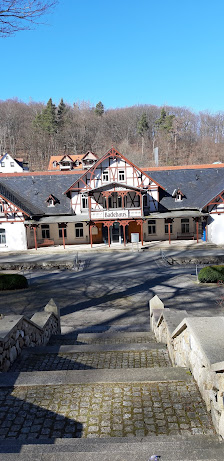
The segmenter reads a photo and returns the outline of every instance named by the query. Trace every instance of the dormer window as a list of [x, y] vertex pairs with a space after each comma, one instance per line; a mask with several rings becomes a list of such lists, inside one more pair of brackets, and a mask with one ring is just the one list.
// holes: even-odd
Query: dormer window
[[53, 163], [53, 167], [56, 168], [57, 166], [57, 161], [54, 161]]
[[175, 198], [175, 201], [178, 202], [183, 200], [184, 195], [180, 189], [178, 188], [179, 189], [174, 189], [173, 194], [172, 192], [172, 197]]
[[56, 203], [60, 203], [58, 199], [54, 196], [51, 194], [46, 201], [47, 202], [47, 206], [50, 207], [54, 207]]

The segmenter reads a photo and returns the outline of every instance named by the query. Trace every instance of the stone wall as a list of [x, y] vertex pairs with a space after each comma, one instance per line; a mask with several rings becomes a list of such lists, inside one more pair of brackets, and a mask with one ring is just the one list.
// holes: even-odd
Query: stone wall
[[0, 321], [0, 371], [3, 372], [7, 371], [19, 355], [24, 347], [33, 347], [37, 345], [43, 345], [47, 344], [52, 334], [60, 333], [60, 312], [53, 300], [52, 300], [45, 306], [44, 311], [34, 314], [32, 318], [30, 319], [20, 315], [15, 315], [1, 316]]
[[189, 317], [186, 311], [182, 311], [163, 308], [158, 319], [158, 310], [154, 308], [155, 302], [155, 296], [150, 302], [150, 316], [152, 328], [158, 341], [166, 343], [168, 348], [169, 354], [173, 365], [188, 368], [196, 381], [207, 408], [211, 413], [214, 425], [218, 434], [224, 439], [224, 337], [223, 333], [224, 329], [224, 317]]

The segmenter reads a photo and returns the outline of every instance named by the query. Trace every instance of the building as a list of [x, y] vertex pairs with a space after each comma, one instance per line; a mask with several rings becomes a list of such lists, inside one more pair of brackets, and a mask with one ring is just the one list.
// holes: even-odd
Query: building
[[40, 246], [77, 244], [86, 243], [94, 244], [103, 243], [110, 245], [117, 242], [125, 244], [131, 241], [134, 234], [142, 243], [157, 240], [194, 239], [198, 241], [202, 239], [219, 244], [224, 242], [224, 164], [140, 169], [112, 147], [106, 154], [87, 169], [58, 170], [53, 172], [17, 173], [0, 176], [0, 250], [18, 250]]
[[22, 158], [12, 158], [12, 156], [10, 154], [6, 153], [0, 158], [0, 173], [19, 173], [24, 171], [28, 171], [28, 169], [27, 164], [24, 163]]
[[76, 169], [89, 168], [98, 160], [98, 156], [89, 150], [86, 154], [80, 154], [82, 155], [77, 154], [73, 155], [64, 154], [63, 156], [55, 155], [57, 156], [51, 156], [48, 167], [49, 172], [50, 171], [58, 171], [56, 170], [64, 171], [68, 171]]

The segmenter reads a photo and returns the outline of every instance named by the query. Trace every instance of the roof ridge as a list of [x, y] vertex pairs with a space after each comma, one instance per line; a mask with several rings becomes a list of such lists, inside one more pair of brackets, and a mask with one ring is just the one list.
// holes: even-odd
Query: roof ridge
[[224, 163], [219, 163], [221, 164], [210, 164], [186, 165], [170, 166], [152, 167], [142, 167], [142, 170], [145, 171], [161, 171], [170, 170], [189, 169], [201, 169], [220, 168], [224, 168]]

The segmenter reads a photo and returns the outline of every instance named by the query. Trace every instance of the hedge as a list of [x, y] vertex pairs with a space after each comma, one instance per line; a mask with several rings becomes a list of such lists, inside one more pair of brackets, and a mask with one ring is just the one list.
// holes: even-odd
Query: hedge
[[23, 275], [17, 274], [0, 274], [0, 291], [7, 290], [12, 290], [26, 288], [28, 287], [28, 283], [27, 279]]
[[223, 265], [219, 265], [217, 266], [208, 266], [201, 269], [198, 275], [198, 280], [203, 283], [208, 282], [212, 283], [216, 283], [219, 281], [224, 282], [224, 267]]

